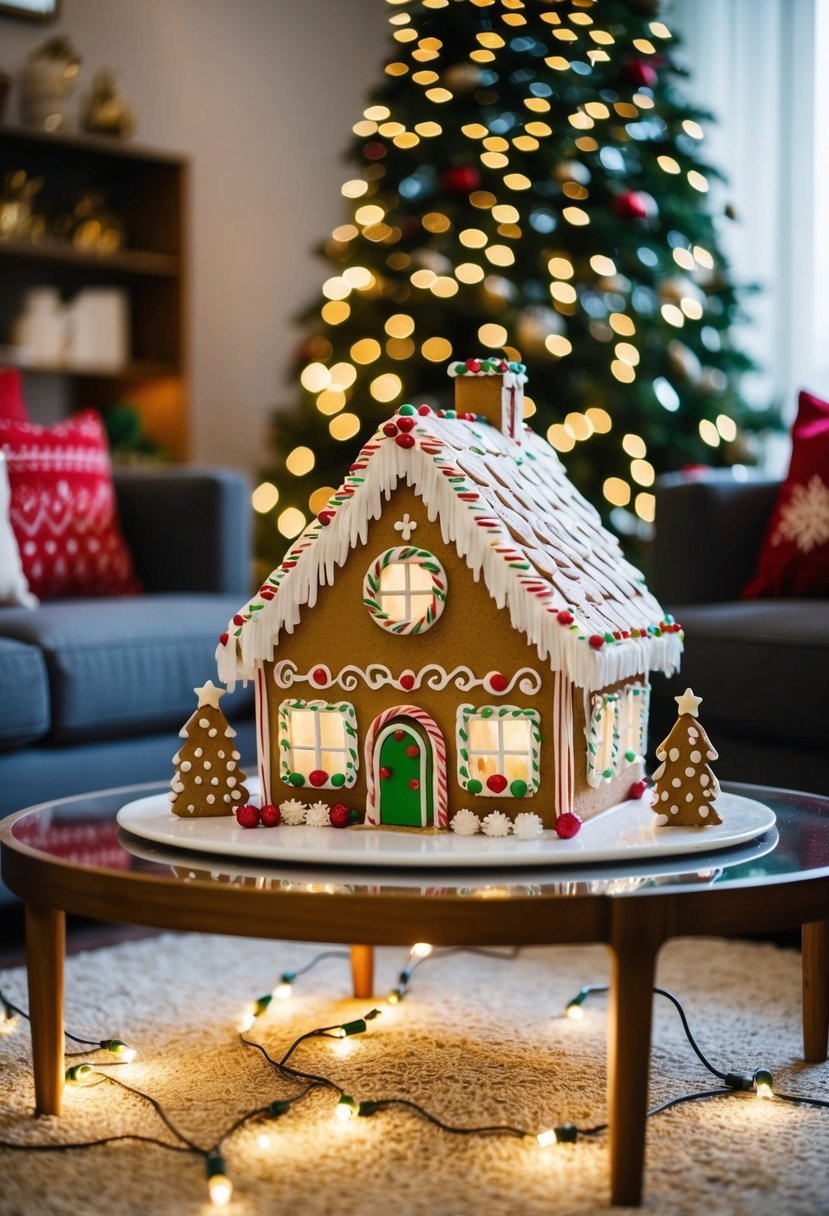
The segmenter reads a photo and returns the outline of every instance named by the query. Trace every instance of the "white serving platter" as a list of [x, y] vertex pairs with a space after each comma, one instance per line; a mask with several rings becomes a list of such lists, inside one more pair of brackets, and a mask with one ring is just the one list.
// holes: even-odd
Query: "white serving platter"
[[[127, 803], [116, 815], [119, 826], [143, 839], [182, 850], [263, 861], [292, 862], [353, 867], [445, 869], [480, 868], [547, 867], [628, 862], [705, 853], [741, 845], [769, 831], [775, 825], [775, 813], [762, 803], [736, 794], [722, 793], [716, 802], [724, 823], [706, 828], [659, 827], [648, 798], [627, 802], [586, 822], [576, 837], [563, 842], [551, 830], [530, 841], [516, 837], [458, 836], [450, 830], [437, 834], [361, 828], [344, 829], [281, 825], [275, 828], [239, 828], [233, 816], [185, 819], [172, 815], [166, 793]], [[253, 780], [247, 783], [252, 800], [256, 801], [257, 783]]]

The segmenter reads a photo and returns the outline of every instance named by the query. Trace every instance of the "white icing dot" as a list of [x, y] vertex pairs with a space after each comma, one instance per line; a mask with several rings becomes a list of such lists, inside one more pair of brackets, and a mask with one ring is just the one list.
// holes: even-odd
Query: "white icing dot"
[[685, 775], [690, 778], [695, 776], [696, 770], [690, 766], [685, 768]]
[[675, 747], [670, 749], [669, 754], [669, 759], [672, 761], [676, 761], [679, 757], [679, 749]]
[[664, 760], [666, 756], [666, 753], [664, 748], [661, 747], [656, 749], [656, 757], [660, 760]]
[[677, 814], [679, 809], [677, 805], [671, 805], [669, 809], [671, 814]]
[[231, 776], [226, 779], [227, 785], [231, 788], [237, 784], [237, 779]]
[[211, 737], [211, 738], [216, 736], [217, 732], [216, 728], [211, 728], [208, 732], [209, 737]]
[[227, 803], [231, 802], [231, 798], [230, 794], [224, 794], [223, 797], [223, 801]]
[[708, 774], [704, 773], [700, 775], [699, 781], [701, 785], [704, 786], [708, 785], [710, 780]]
[[211, 780], [211, 785], [216, 786], [219, 784], [219, 778], [214, 776]]
[[693, 800], [693, 793], [688, 793], [686, 796], [686, 802], [689, 802]]
[[232, 790], [232, 796], [233, 800], [237, 800], [241, 798], [241, 792], [238, 790]]
[[212, 766], [210, 761], [209, 760], [205, 760], [203, 764], [203, 766], [205, 770], [209, 770]]
[[187, 809], [190, 813], [194, 813], [195, 810], [195, 806], [193, 804], [189, 804], [187, 808]]
[[201, 757], [203, 754], [203, 750], [200, 746], [195, 749], [194, 755], [197, 757]]
[[667, 800], [669, 795], [667, 790], [666, 790], [662, 792], [660, 796], [661, 800], [665, 801]]
[[691, 727], [688, 730], [688, 738], [692, 742], [698, 738], [698, 732], [695, 728]]
[[182, 772], [189, 772], [192, 766], [190, 761], [183, 761], [180, 766]]
[[178, 793], [174, 791], [170, 791], [169, 798], [172, 804], [174, 803], [178, 797]]
[[700, 762], [702, 758], [701, 753], [697, 750], [693, 750], [690, 754], [689, 758], [692, 763], [696, 764]]
[[225, 757], [225, 753], [223, 750], [219, 750], [217, 754], [219, 759], [224, 759]]
[[215, 796], [212, 794], [208, 794], [206, 800], [208, 804], [213, 804], [215, 801]]
[[709, 809], [707, 805], [703, 805], [698, 808], [698, 812], [702, 818], [707, 817], [709, 813]]
[[669, 822], [667, 816], [660, 814], [656, 818], [657, 825], [662, 826], [666, 825]]
[[210, 724], [209, 719], [205, 718], [200, 718], [198, 724], [201, 728], [208, 728]]
[[681, 783], [680, 779], [676, 777], [672, 779], [672, 787], [676, 788], [680, 787]]
[[237, 761], [240, 759], [240, 754], [238, 751], [234, 750], [231, 754], [232, 754], [232, 758]]
[[225, 768], [230, 772], [236, 768], [236, 763], [233, 761], [227, 761]]
[[177, 752], [172, 759], [172, 762], [174, 765], [179, 763], [180, 759], [180, 752]]
[[716, 752], [712, 750], [708, 750], [706, 754], [707, 755], [707, 759], [712, 760], [716, 760], [718, 757]]

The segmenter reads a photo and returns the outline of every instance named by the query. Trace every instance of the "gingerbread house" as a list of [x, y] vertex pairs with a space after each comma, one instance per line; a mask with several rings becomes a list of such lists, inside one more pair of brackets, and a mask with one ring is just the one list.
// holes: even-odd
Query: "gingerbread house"
[[453, 364], [456, 410], [402, 405], [358, 453], [343, 484], [224, 633], [216, 652], [220, 678], [231, 687], [239, 679], [255, 681], [259, 770], [264, 803], [296, 796], [357, 807], [369, 825], [443, 829], [461, 807], [485, 816], [496, 807], [512, 820], [520, 811], [534, 811], [548, 828], [566, 811], [588, 817], [620, 802], [643, 773], [650, 671], [674, 672], [682, 649], [682, 631], [662, 610], [595, 511], [570, 483], [555, 450], [523, 422], [524, 366], [492, 358]]

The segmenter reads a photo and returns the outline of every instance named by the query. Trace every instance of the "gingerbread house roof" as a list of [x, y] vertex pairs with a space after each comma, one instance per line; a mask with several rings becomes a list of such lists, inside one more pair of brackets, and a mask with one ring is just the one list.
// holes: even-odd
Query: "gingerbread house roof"
[[683, 634], [646, 588], [643, 576], [624, 558], [617, 539], [602, 526], [598, 512], [575, 490], [552, 446], [525, 426], [519, 443], [479, 417], [404, 405], [362, 448], [339, 490], [293, 545], [251, 601], [234, 616], [216, 651], [220, 678], [232, 688], [237, 680], [250, 678], [259, 664], [272, 658], [281, 632], [292, 633], [304, 611], [314, 608], [319, 587], [331, 584], [357, 544], [366, 543], [370, 521], [379, 517], [398, 482], [408, 483], [422, 499], [430, 520], [438, 519], [445, 542], [454, 544], [474, 575], [553, 669], [564, 671], [576, 685], [592, 690], [652, 669], [671, 673], [678, 667]]

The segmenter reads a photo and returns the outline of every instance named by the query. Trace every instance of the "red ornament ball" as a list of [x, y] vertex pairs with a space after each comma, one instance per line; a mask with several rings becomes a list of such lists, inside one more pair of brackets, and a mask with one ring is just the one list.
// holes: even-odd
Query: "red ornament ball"
[[625, 79], [636, 85], [651, 88], [655, 87], [658, 77], [654, 66], [646, 60], [638, 58], [634, 58], [627, 61], [623, 68], [623, 75]]
[[260, 819], [260, 813], [258, 808], [250, 803], [239, 807], [236, 813], [237, 823], [244, 828], [255, 828], [259, 825]]
[[631, 784], [627, 795], [629, 799], [641, 799], [647, 790], [648, 784], [646, 780], [642, 779]]
[[502, 793], [506, 788], [508, 783], [506, 777], [501, 774], [494, 774], [487, 778], [486, 786], [492, 792], [498, 794]]
[[556, 822], [555, 829], [559, 838], [564, 839], [570, 839], [577, 835], [581, 828], [582, 824], [582, 819], [576, 814], [572, 812], [568, 812], [558, 817]]
[[279, 825], [281, 821], [281, 813], [278, 805], [271, 804], [266, 804], [261, 809], [260, 814], [261, 822], [264, 827], [274, 827]]
[[308, 779], [311, 785], [315, 787], [320, 787], [324, 785], [328, 779], [328, 773], [324, 770], [313, 770], [309, 775]]
[[415, 419], [412, 417], [407, 415], [405, 416], [399, 417], [396, 424], [399, 430], [406, 433], [411, 431], [415, 425]]
[[336, 804], [330, 808], [329, 817], [332, 826], [338, 828], [344, 828], [349, 825], [350, 817], [350, 810], [345, 804]]
[[617, 195], [613, 205], [615, 211], [621, 218], [630, 220], [637, 219], [646, 219], [656, 214], [658, 210], [656, 202], [651, 195], [644, 192], [626, 191]]
[[476, 167], [472, 165], [466, 166], [453, 166], [446, 169], [442, 175], [441, 181], [443, 186], [449, 193], [461, 195], [470, 193], [479, 188], [481, 181], [480, 173]]

